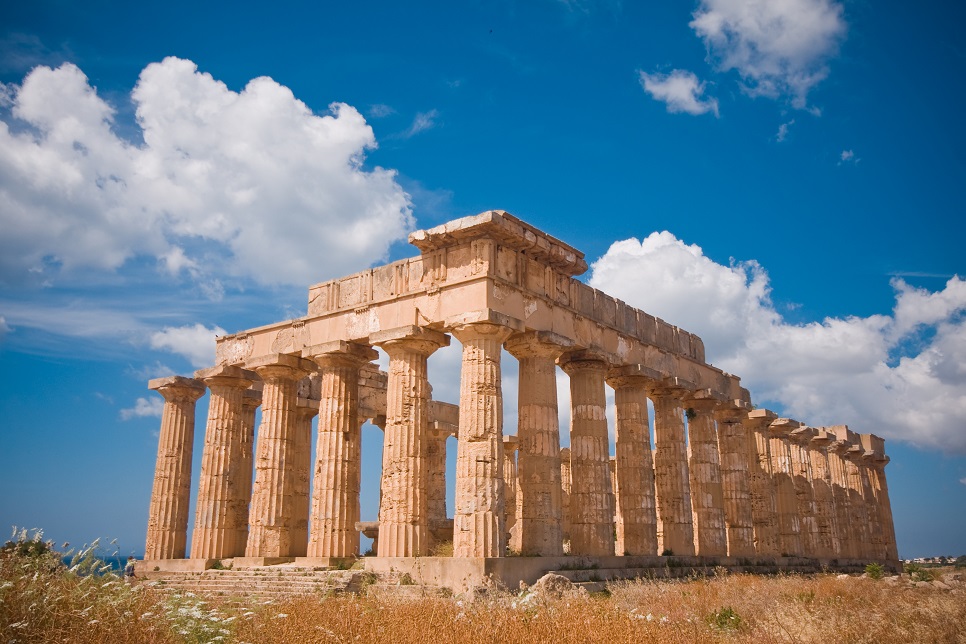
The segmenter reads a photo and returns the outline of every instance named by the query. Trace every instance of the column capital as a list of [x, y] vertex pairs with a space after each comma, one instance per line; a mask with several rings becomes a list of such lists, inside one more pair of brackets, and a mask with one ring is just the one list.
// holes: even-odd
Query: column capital
[[370, 335], [370, 341], [373, 345], [378, 346], [391, 353], [398, 348], [418, 353], [426, 356], [430, 355], [441, 347], [449, 346], [450, 342], [449, 336], [441, 332], [414, 325], [408, 325], [374, 333]]
[[808, 445], [813, 448], [820, 449], [830, 446], [835, 439], [835, 436], [823, 428], [816, 428], [815, 433], [811, 438]]
[[262, 378], [278, 377], [299, 380], [315, 370], [314, 363], [299, 356], [279, 353], [274, 353], [248, 359], [244, 366], [254, 371]]
[[794, 419], [786, 418], [778, 418], [769, 423], [769, 433], [773, 436], [787, 438], [793, 430], [800, 428], [802, 424]]
[[376, 360], [378, 356], [378, 352], [368, 345], [338, 340], [303, 348], [300, 357], [314, 361], [319, 367], [336, 366], [358, 366]]
[[789, 436], [793, 441], [802, 446], [807, 446], [813, 438], [817, 437], [818, 431], [814, 428], [802, 425], [802, 426], [789, 432]]
[[173, 402], [178, 401], [194, 401], [203, 396], [206, 391], [206, 386], [201, 380], [177, 375], [153, 379], [148, 382], [148, 388], [157, 392], [163, 396], [165, 400]]
[[302, 418], [314, 418], [319, 412], [319, 402], [320, 401], [308, 398], [298, 397], [296, 404], [296, 413]]
[[522, 332], [526, 329], [524, 323], [518, 319], [490, 309], [484, 309], [477, 311], [471, 311], [447, 318], [444, 323], [444, 327], [452, 332], [459, 338], [461, 330], [465, 327], [475, 327], [479, 325], [489, 325], [506, 328], [513, 332]]
[[506, 435], [502, 437], [503, 443], [504, 452], [509, 455], [516, 451], [519, 445], [519, 440], [517, 436], [513, 435]]
[[714, 417], [719, 422], [732, 424], [739, 423], [746, 418], [751, 406], [743, 400], [737, 399], [733, 399], [725, 402], [714, 411]]
[[512, 334], [517, 330], [512, 327], [490, 322], [472, 322], [454, 326], [450, 328], [450, 332], [462, 343], [478, 339], [491, 339], [502, 343]]
[[717, 394], [710, 389], [699, 389], [685, 394], [682, 402], [689, 407], [704, 413], [711, 413], [722, 405], [724, 396]]
[[246, 389], [252, 385], [258, 379], [258, 375], [253, 371], [236, 366], [222, 365], [195, 371], [195, 377], [205, 382], [209, 387], [214, 386], [224, 386], [242, 389]]
[[529, 357], [539, 357], [557, 359], [567, 350], [573, 346], [573, 342], [568, 338], [549, 331], [533, 331], [511, 335], [504, 343], [504, 348], [517, 359]]
[[247, 389], [243, 391], [242, 404], [244, 408], [254, 409], [261, 405], [262, 401], [262, 394], [261, 390]]
[[648, 396], [668, 396], [674, 398], [683, 403], [684, 397], [697, 388], [695, 384], [681, 378], [674, 376], [664, 377], [660, 382], [653, 382], [648, 387]]
[[580, 349], [564, 353], [557, 360], [559, 366], [569, 375], [579, 371], [590, 370], [604, 372], [608, 366], [608, 362], [607, 357], [604, 353], [590, 349]]
[[607, 384], [616, 390], [627, 387], [642, 388], [646, 388], [655, 382], [661, 382], [665, 375], [656, 370], [652, 369], [640, 364], [631, 364], [611, 368], [608, 372], [606, 380]]

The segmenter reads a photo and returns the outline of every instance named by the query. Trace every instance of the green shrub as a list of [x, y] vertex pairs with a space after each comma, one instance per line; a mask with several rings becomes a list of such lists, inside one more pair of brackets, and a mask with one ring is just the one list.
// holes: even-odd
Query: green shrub
[[876, 563], [868, 563], [865, 568], [865, 573], [872, 579], [881, 579], [884, 575], [885, 571], [884, 567], [880, 564]]
[[737, 631], [742, 628], [742, 619], [734, 609], [729, 606], [713, 611], [707, 618], [709, 625], [715, 630], [730, 632]]

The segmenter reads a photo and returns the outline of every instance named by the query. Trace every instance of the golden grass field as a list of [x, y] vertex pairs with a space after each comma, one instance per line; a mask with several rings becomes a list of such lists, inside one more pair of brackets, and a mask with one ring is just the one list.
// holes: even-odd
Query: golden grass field
[[167, 642], [248, 642], [252, 644], [292, 642], [384, 642], [440, 644], [446, 642], [816, 642], [966, 642], [966, 582], [954, 581], [953, 568], [946, 569], [946, 584], [835, 575], [765, 577], [739, 574], [681, 581], [636, 581], [612, 585], [609, 594], [570, 593], [558, 598], [529, 593], [492, 592], [474, 600], [457, 596], [408, 599], [383, 595], [310, 596], [266, 603], [164, 593], [139, 584], [129, 585], [113, 574], [92, 575], [81, 561], [72, 573], [51, 553], [18, 554], [9, 550], [0, 554], [0, 642], [142, 643]]

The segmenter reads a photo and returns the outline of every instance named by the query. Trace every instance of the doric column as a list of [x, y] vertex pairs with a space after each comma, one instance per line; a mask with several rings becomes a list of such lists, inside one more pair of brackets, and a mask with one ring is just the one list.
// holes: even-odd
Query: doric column
[[707, 389], [691, 393], [684, 403], [688, 406], [688, 446], [692, 509], [695, 537], [696, 553], [700, 556], [725, 556], [727, 552], [727, 535], [717, 436], [713, 412], [719, 403]]
[[291, 556], [300, 557], [306, 556], [309, 541], [310, 493], [312, 481], [312, 467], [313, 457], [311, 449], [312, 435], [312, 419], [318, 414], [319, 408], [318, 401], [298, 396], [296, 407], [296, 426], [294, 444], [295, 456], [292, 475], [294, 484], [293, 501], [293, 514], [291, 544]]
[[660, 375], [655, 373], [649, 376], [646, 368], [639, 365], [631, 365], [611, 370], [607, 382], [615, 390], [615, 450], [617, 523], [616, 528], [616, 554], [621, 555], [658, 555], [654, 470], [650, 440], [646, 389], [648, 380]]
[[874, 487], [872, 465], [875, 455], [873, 451], [864, 449], [856, 461], [862, 486], [862, 496], [866, 507], [869, 535], [870, 557], [883, 562], [886, 558], [883, 535], [883, 531], [880, 519], [879, 509]]
[[298, 414], [297, 409], [297, 382], [315, 369], [312, 363], [299, 357], [285, 354], [271, 354], [248, 361], [245, 365], [256, 371], [263, 382], [262, 414], [256, 443], [255, 471], [249, 521], [250, 527], [245, 556], [249, 558], [293, 558], [293, 529], [297, 512], [295, 506]]
[[549, 332], [533, 332], [513, 336], [505, 344], [507, 351], [519, 361], [518, 394], [518, 468], [520, 519], [518, 530], [521, 554], [537, 556], [558, 556], [563, 554], [563, 507], [558, 406], [556, 384], [556, 360], [570, 341]]
[[780, 550], [781, 556], [804, 556], [802, 543], [797, 500], [793, 475], [791, 448], [788, 436], [790, 431], [799, 427], [801, 423], [787, 418], [778, 418], [769, 425], [769, 446], [772, 462], [772, 471], [776, 494], [776, 509], [777, 513]]
[[894, 523], [886, 478], [884, 468], [890, 461], [889, 457], [878, 453], [871, 464], [874, 484], [876, 488], [880, 521], [883, 532], [883, 543], [886, 560], [890, 562], [898, 562], [898, 555], [894, 527]]
[[427, 454], [427, 517], [430, 539], [429, 550], [443, 542], [451, 542], [453, 538], [453, 532], [451, 526], [447, 527], [446, 488], [446, 447], [447, 439], [452, 435], [449, 430], [430, 426], [426, 434]]
[[850, 528], [854, 536], [855, 552], [856, 557], [860, 559], [870, 559], [875, 558], [875, 552], [872, 546], [872, 536], [870, 528], [868, 508], [864, 495], [864, 488], [860, 470], [864, 450], [858, 445], [851, 443], [844, 454], [845, 466], [847, 478], [852, 522]]
[[836, 523], [835, 499], [829, 460], [828, 448], [834, 438], [827, 430], [819, 427], [807, 444], [812, 475], [812, 484], [815, 507], [815, 514], [818, 531], [818, 547], [817, 556], [828, 559], [837, 558], [842, 554]]
[[237, 469], [239, 474], [236, 480], [238, 490], [232, 497], [238, 499], [238, 505], [235, 542], [233, 556], [244, 556], [247, 543], [249, 528], [249, 506], [252, 493], [254, 448], [255, 444], [256, 410], [261, 404], [261, 381], [256, 381], [251, 388], [242, 391], [242, 405], [243, 411], [241, 447], [239, 451], [238, 465]]
[[378, 353], [368, 346], [340, 341], [336, 341], [304, 348], [301, 356], [311, 359], [319, 368], [320, 396], [317, 409], [319, 415], [307, 556], [325, 558], [347, 558], [359, 555], [359, 532], [354, 525], [360, 520], [361, 447], [361, 427], [363, 420], [359, 415], [359, 387], [360, 367], [378, 358]]
[[510, 550], [519, 553], [521, 546], [517, 513], [518, 499], [518, 469], [517, 462], [518, 436], [503, 436], [504, 456], [504, 466], [503, 470], [504, 478], [505, 526], [505, 530]]
[[803, 426], [790, 432], [789, 439], [793, 479], [795, 490], [803, 554], [809, 557], [818, 557], [821, 549], [817, 511], [814, 498], [813, 479], [812, 467], [808, 445], [811, 440], [817, 433], [815, 429]]
[[775, 490], [770, 452], [768, 427], [778, 415], [766, 409], [757, 409], [749, 412], [742, 422], [746, 429], [750, 478], [749, 477], [756, 552], [762, 556], [779, 556], [780, 546]]
[[561, 535], [563, 542], [567, 543], [566, 553], [570, 554], [570, 509], [571, 477], [571, 452], [570, 448], [560, 448], [560, 455], [561, 506]]
[[[243, 511], [248, 505], [248, 499], [241, 496], [245, 489], [244, 455], [246, 415], [243, 404], [243, 391], [251, 385], [257, 377], [255, 373], [235, 366], [219, 366], [195, 372], [195, 376], [204, 381], [210, 391], [208, 415], [202, 459], [195, 522], [191, 547], [191, 559], [219, 559], [237, 556], [237, 537], [247, 517]], [[246, 473], [250, 480], [251, 468]]]
[[503, 343], [514, 330], [508, 326], [485, 322], [456, 325], [451, 332], [462, 344], [462, 356], [456, 477], [454, 527], [454, 557], [499, 557], [505, 555], [506, 539], [504, 519], [505, 513], [503, 474], [501, 356]]
[[173, 376], [150, 380], [147, 387], [161, 394], [165, 401], [162, 415], [155, 474], [149, 511], [145, 555], [145, 560], [160, 559], [184, 559], [186, 552], [186, 544], [196, 401], [206, 392], [205, 386], [201, 381], [180, 376]]
[[415, 326], [408, 326], [372, 334], [369, 341], [385, 350], [390, 359], [387, 389], [387, 405], [379, 518], [379, 532], [378, 557], [408, 557], [426, 555], [429, 547], [427, 486], [428, 480], [426, 437], [429, 419], [428, 410], [431, 390], [427, 377], [427, 359], [436, 350], [449, 344], [449, 337], [439, 332]]
[[[859, 546], [855, 538], [855, 519], [852, 510], [848, 478], [848, 469], [845, 455], [851, 446], [844, 436], [839, 436], [837, 431], [833, 433], [835, 439], [828, 449], [829, 464], [832, 483], [833, 496], [835, 504], [837, 534], [842, 558], [859, 559]], [[829, 429], [838, 430], [839, 427]]]
[[677, 378], [668, 378], [662, 383], [652, 382], [648, 394], [654, 404], [655, 418], [655, 440], [656, 448], [654, 454], [656, 505], [660, 538], [661, 554], [670, 554], [682, 556], [695, 555], [695, 550], [691, 496], [684, 423], [684, 412], [681, 399], [690, 388]]
[[750, 557], [756, 555], [751, 492], [751, 469], [748, 458], [749, 450], [747, 434], [741, 423], [742, 418], [747, 416], [747, 403], [740, 400], [734, 400], [713, 412], [717, 423], [721, 475], [728, 543], [728, 555], [734, 557]]
[[570, 526], [571, 541], [570, 553], [574, 555], [611, 556], [615, 553], [613, 526], [614, 505], [609, 466], [609, 446], [607, 422], [605, 412], [605, 377], [608, 363], [590, 351], [578, 351], [563, 355], [560, 360], [561, 366], [570, 378], [571, 402], [571, 429], [570, 433], [571, 463]]

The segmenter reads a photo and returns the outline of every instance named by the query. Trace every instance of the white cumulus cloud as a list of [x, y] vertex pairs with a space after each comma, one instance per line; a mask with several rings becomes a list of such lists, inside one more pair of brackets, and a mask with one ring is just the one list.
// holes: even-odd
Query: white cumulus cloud
[[834, 0], [701, 0], [690, 26], [704, 42], [710, 57], [721, 71], [736, 70], [743, 80], [749, 94], [774, 98], [787, 96], [795, 107], [805, 108], [808, 92], [828, 75], [827, 61], [836, 54], [847, 30], [843, 6]]
[[640, 81], [645, 91], [656, 100], [666, 103], [667, 111], [673, 113], [686, 113], [694, 115], [698, 115], [711, 112], [718, 116], [718, 100], [710, 96], [703, 100], [706, 84], [698, 80], [694, 73], [686, 70], [675, 69], [669, 74], [639, 72]]
[[216, 336], [226, 335], [226, 331], [220, 327], [216, 326], [210, 329], [199, 323], [180, 327], [167, 327], [152, 334], [149, 341], [151, 348], [166, 351], [185, 357], [196, 369], [210, 366], [214, 363], [215, 353], [215, 340]]
[[136, 401], [134, 407], [120, 410], [120, 415], [122, 420], [128, 420], [139, 417], [161, 417], [163, 412], [163, 400], [159, 397], [153, 397], [149, 399], [139, 397]]
[[788, 323], [772, 304], [767, 271], [755, 261], [734, 262], [728, 267], [710, 260], [697, 245], [687, 245], [669, 232], [659, 232], [639, 242], [636, 238], [617, 242], [593, 265], [590, 284], [702, 337], [709, 361], [740, 377], [758, 404], [776, 405], [781, 412], [811, 425], [847, 424], [857, 431], [958, 453], [966, 453], [966, 331], [966, 281], [954, 275], [939, 292], [915, 288], [899, 279], [892, 279], [896, 303], [889, 314], [835, 318], [804, 324]]
[[12, 282], [30, 270], [54, 272], [84, 267], [113, 271], [135, 256], [155, 257], [163, 270], [175, 274], [184, 271], [203, 282], [211, 274], [231, 274], [266, 284], [284, 283], [303, 284], [359, 269], [385, 256], [389, 245], [414, 227], [409, 197], [397, 182], [395, 170], [363, 167], [366, 151], [377, 146], [371, 127], [354, 107], [332, 102], [326, 115], [316, 115], [287, 88], [266, 77], [253, 79], [238, 93], [184, 59], [168, 58], [145, 67], [131, 95], [144, 142], [132, 142], [115, 133], [113, 107], [100, 97], [78, 66], [36, 67], [12, 93], [10, 114], [0, 121], [0, 280]]

